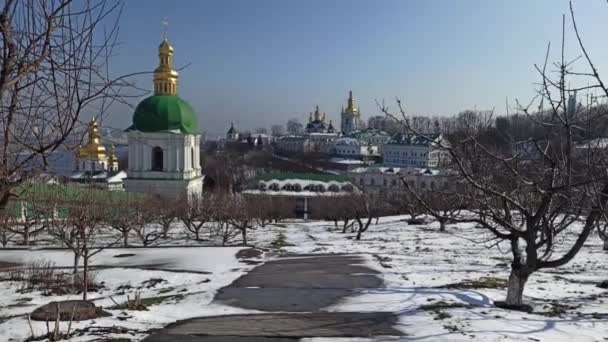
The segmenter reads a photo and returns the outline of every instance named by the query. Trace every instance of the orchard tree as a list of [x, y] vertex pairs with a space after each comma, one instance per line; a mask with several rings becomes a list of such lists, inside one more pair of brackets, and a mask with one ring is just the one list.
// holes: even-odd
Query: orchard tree
[[[518, 102], [516, 109], [529, 126], [541, 128], [545, 133], [542, 138], [533, 137], [517, 141], [509, 141], [510, 145], [525, 144], [535, 153], [525, 156], [512, 149], [501, 149], [481, 139], [490, 128], [486, 125], [471, 127], [462, 137], [447, 144], [441, 143], [439, 147], [448, 152], [464, 190], [458, 193], [469, 209], [468, 213], [463, 212], [447, 218], [456, 222], [475, 222], [493, 235], [494, 239], [509, 245], [512, 258], [506, 301], [499, 304], [509, 308], [522, 308], [525, 284], [533, 273], [539, 270], [563, 266], [573, 259], [580, 250], [604, 213], [608, 198], [608, 176], [606, 163], [589, 143], [603, 137], [593, 128], [605, 123], [608, 118], [605, 111], [601, 114], [576, 104], [575, 92], [586, 89], [596, 89], [608, 96], [608, 91], [585, 48], [578, 30], [571, 4], [571, 22], [579, 44], [586, 70], [574, 71], [575, 63], [566, 59], [563, 44], [556, 62], [550, 63], [550, 44], [547, 50], [547, 56], [543, 64], [535, 66], [541, 79], [534, 102], [524, 105]], [[383, 112], [391, 117], [400, 118], [403, 125], [410, 130], [402, 104], [397, 99], [397, 112], [380, 105]], [[569, 86], [571, 77], [588, 77], [589, 84], [581, 87]], [[415, 132], [423, 136], [425, 132]]]

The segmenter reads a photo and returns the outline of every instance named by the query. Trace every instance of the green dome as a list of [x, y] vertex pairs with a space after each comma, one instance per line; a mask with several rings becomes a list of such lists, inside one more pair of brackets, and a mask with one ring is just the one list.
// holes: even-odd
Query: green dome
[[198, 127], [195, 113], [191, 106], [185, 101], [174, 95], [155, 95], [145, 99], [139, 103], [134, 112], [132, 129], [144, 132], [158, 132], [177, 131], [187, 134], [198, 134]]

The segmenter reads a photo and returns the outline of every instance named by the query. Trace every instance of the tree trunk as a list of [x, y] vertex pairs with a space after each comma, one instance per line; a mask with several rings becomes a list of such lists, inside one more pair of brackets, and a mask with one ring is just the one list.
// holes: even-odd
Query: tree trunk
[[78, 268], [80, 255], [78, 253], [74, 253], [74, 257], [73, 270], [72, 274], [75, 275], [78, 273]]
[[88, 287], [88, 259], [89, 259], [88, 255], [88, 251], [89, 250], [85, 249], [83, 259], [83, 278], [82, 282], [83, 294], [83, 300], [87, 301]]
[[123, 235], [123, 243], [124, 247], [127, 247], [128, 245], [128, 232], [124, 232]]
[[247, 235], [246, 233], [247, 229], [248, 228], [244, 227], [242, 229], [241, 227], [242, 243], [243, 245], [247, 245]]
[[445, 220], [441, 220], [441, 218], [439, 221], [440, 227], [439, 231], [441, 232], [445, 232], [446, 230], [446, 224]]
[[519, 270], [512, 269], [509, 277], [506, 304], [511, 305], [519, 306], [523, 304], [523, 294], [524, 288], [530, 274], [528, 274]]
[[195, 229], [195, 239], [198, 241], [200, 241], [200, 229]]
[[361, 225], [359, 225], [359, 228], [356, 236], [356, 240], [360, 240], [362, 235], [363, 230]]
[[25, 247], [30, 245], [30, 233], [29, 228], [25, 228], [24, 230], [23, 237]]
[[604, 251], [608, 251], [608, 237], [606, 237], [603, 241], [603, 249]]
[[344, 221], [342, 233], [346, 233], [346, 231], [348, 227], [348, 221], [349, 223], [348, 219], [345, 219]]

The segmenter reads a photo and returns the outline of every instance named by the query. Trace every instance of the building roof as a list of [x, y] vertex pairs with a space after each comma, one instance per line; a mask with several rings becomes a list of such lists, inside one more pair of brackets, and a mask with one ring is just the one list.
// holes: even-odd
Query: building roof
[[450, 173], [449, 171], [445, 170], [426, 168], [402, 168], [394, 167], [376, 166], [371, 167], [360, 167], [352, 170], [348, 173], [355, 174], [369, 173], [384, 174], [409, 175], [425, 175], [429, 176], [446, 175]]
[[431, 144], [439, 142], [441, 139], [441, 134], [434, 133], [421, 135], [405, 133], [399, 133], [392, 136], [391, 138], [387, 143], [387, 145], [395, 145], [418, 146], [430, 146]]
[[337, 182], [349, 182], [348, 176], [340, 175], [325, 174], [303, 173], [276, 172], [259, 176], [255, 181], [286, 180], [304, 180], [324, 182], [336, 181]]
[[191, 106], [177, 95], [153, 95], [140, 102], [136, 108], [133, 117], [133, 125], [130, 129], [145, 132], [169, 132], [189, 134], [198, 134], [198, 126], [195, 113]]

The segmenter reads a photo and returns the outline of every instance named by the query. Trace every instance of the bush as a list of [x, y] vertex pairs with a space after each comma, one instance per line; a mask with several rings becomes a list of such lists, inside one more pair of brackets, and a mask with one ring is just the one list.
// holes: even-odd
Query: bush
[[[22, 267], [15, 268], [7, 272], [4, 280], [21, 282], [18, 292], [23, 293], [34, 291], [40, 291], [47, 296], [82, 292], [82, 274], [72, 275], [74, 274], [63, 272], [54, 262], [47, 260], [41, 259], [32, 262]], [[88, 272], [88, 283], [89, 291], [94, 291], [102, 287], [101, 285], [96, 283], [96, 276], [95, 272]]]

